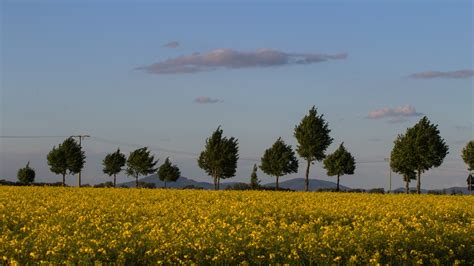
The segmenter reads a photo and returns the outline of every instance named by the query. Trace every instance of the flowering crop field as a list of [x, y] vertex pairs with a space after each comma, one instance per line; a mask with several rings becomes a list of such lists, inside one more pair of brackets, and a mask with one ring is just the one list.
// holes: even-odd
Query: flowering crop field
[[33, 187], [0, 187], [0, 264], [73, 263], [166, 264], [274, 264], [278, 263], [303, 264], [474, 264], [474, 196], [395, 195], [243, 191], [217, 191], [75, 188]]

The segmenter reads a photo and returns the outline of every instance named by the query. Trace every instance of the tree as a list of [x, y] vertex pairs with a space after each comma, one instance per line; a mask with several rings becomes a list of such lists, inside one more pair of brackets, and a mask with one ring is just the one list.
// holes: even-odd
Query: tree
[[35, 176], [35, 171], [29, 166], [29, 162], [28, 162], [25, 167], [18, 170], [17, 177], [20, 182], [26, 184], [30, 184], [34, 182]]
[[159, 179], [165, 183], [165, 189], [167, 186], [167, 182], [176, 182], [179, 178], [181, 175], [181, 173], [178, 167], [170, 162], [169, 158], [166, 158], [165, 162], [161, 165], [158, 171]]
[[317, 161], [321, 161], [326, 157], [325, 152], [331, 144], [333, 140], [329, 135], [331, 131], [329, 128], [327, 123], [322, 115], [317, 115], [317, 110], [314, 105], [309, 111], [309, 114], [302, 119], [299, 125], [295, 126], [294, 135], [298, 142], [296, 150], [300, 157], [304, 158], [306, 160], [307, 164], [305, 176], [305, 191], [309, 191], [309, 177], [310, 165]]
[[408, 128], [405, 134], [408, 144], [408, 150], [405, 156], [409, 162], [409, 166], [413, 165], [417, 173], [417, 193], [421, 194], [421, 174], [434, 167], [439, 167], [448, 153], [449, 147], [441, 137], [437, 125], [432, 124], [425, 115], [417, 124], [411, 128]]
[[338, 149], [332, 154], [327, 157], [324, 161], [324, 167], [327, 171], [327, 176], [337, 176], [337, 186], [336, 191], [340, 191], [340, 176], [345, 175], [353, 175], [356, 167], [354, 157], [346, 149], [342, 142]]
[[239, 158], [238, 149], [238, 141], [235, 137], [228, 138], [222, 136], [223, 132], [219, 125], [216, 131], [214, 131], [210, 138], [206, 139], [205, 147], [198, 159], [198, 166], [202, 169], [210, 176], [214, 179], [214, 186], [216, 190], [219, 190], [220, 179], [230, 178], [235, 176], [237, 166], [237, 162]]
[[271, 176], [276, 176], [276, 185], [275, 189], [278, 190], [279, 188], [279, 177], [289, 174], [293, 173], [297, 173], [298, 167], [298, 161], [295, 156], [295, 154], [290, 145], [286, 145], [282, 139], [278, 138], [271, 148], [267, 149], [261, 159], [261, 165], [260, 167], [263, 172]]
[[140, 187], [139, 186], [139, 182], [138, 180], [139, 176], [142, 176], [154, 173], [158, 169], [154, 168], [158, 161], [154, 161], [154, 156], [150, 154], [150, 151], [148, 151], [147, 147], [143, 147], [131, 152], [126, 163], [127, 167], [126, 172], [128, 176], [133, 176], [136, 180], [136, 188]]
[[[56, 174], [61, 174], [63, 178], [62, 183], [65, 187], [65, 178], [66, 174], [74, 174], [79, 173], [82, 169], [85, 163], [85, 155], [80, 145], [71, 137], [70, 137], [61, 144], [59, 144], [57, 148], [55, 147], [51, 150], [47, 157], [48, 164], [52, 172]], [[80, 179], [79, 181], [79, 187], [80, 185]]]
[[412, 156], [411, 151], [413, 143], [404, 135], [399, 135], [394, 142], [394, 147], [392, 150], [390, 158], [390, 164], [391, 170], [402, 175], [405, 186], [406, 194], [410, 194], [410, 189], [409, 185], [411, 181], [416, 179], [416, 167], [414, 159], [410, 157]]
[[114, 177], [113, 186], [115, 189], [116, 185], [116, 175], [121, 172], [123, 167], [124, 167], [126, 162], [126, 158], [124, 154], [120, 152], [120, 151], [119, 147], [116, 152], [108, 154], [106, 156], [103, 161], [103, 167], [104, 165], [103, 172], [106, 174]]
[[462, 153], [462, 158], [464, 161], [468, 166], [468, 170], [470, 171], [474, 171], [474, 140], [472, 140], [463, 148]]
[[254, 164], [250, 179], [250, 185], [251, 189], [256, 189], [260, 187], [260, 182], [258, 178], [257, 173], [258, 168], [256, 164]]

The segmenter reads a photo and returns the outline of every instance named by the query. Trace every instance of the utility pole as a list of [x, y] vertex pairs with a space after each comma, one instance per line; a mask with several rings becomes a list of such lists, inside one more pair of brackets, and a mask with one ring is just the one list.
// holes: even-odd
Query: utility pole
[[[77, 137], [79, 140], [79, 145], [81, 148], [82, 151], [82, 139], [85, 138], [90, 137], [90, 135], [84, 134], [80, 134], [82, 135], [71, 136], [73, 137]], [[78, 174], [78, 186], [81, 187], [81, 170]]]
[[392, 170], [390, 164], [390, 158], [384, 158], [384, 162], [385, 161], [389, 163], [389, 191], [387, 192], [391, 193], [392, 189]]

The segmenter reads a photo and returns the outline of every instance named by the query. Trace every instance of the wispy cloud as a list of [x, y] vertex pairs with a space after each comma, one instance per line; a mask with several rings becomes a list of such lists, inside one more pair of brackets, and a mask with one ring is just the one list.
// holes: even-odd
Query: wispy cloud
[[369, 112], [368, 116], [366, 117], [369, 119], [380, 119], [389, 118], [388, 122], [391, 123], [400, 123], [408, 121], [407, 117], [408, 118], [411, 117], [420, 116], [424, 114], [417, 112], [415, 108], [413, 106], [409, 105], [404, 105], [406, 106], [402, 106], [394, 108], [389, 108], [387, 107]]
[[153, 74], [175, 74], [192, 73], [206, 71], [211, 71], [221, 69], [231, 69], [261, 67], [272, 67], [299, 64], [310, 64], [332, 60], [342, 60], [347, 58], [347, 53], [342, 53], [330, 55], [326, 54], [302, 53], [290, 53], [269, 49], [261, 49], [249, 52], [230, 49], [217, 49], [204, 53], [196, 53], [169, 59], [146, 66], [137, 68]]
[[173, 42], [166, 43], [166, 44], [162, 46], [169, 48], [176, 48], [180, 46], [179, 42], [175, 41], [171, 41]]
[[446, 78], [459, 79], [473, 77], [474, 75], [474, 70], [470, 69], [464, 69], [466, 70], [449, 71], [445, 72], [439, 71], [428, 71], [417, 73], [412, 74], [408, 77], [418, 79], [423, 79], [442, 78]]
[[210, 97], [206, 96], [198, 96], [194, 101], [195, 103], [202, 104], [211, 104], [216, 103], [223, 102], [222, 100], [218, 99], [214, 99]]

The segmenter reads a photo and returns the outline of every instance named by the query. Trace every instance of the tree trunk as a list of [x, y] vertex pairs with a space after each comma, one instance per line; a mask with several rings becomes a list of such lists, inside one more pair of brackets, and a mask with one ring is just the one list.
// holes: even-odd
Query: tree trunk
[[305, 183], [305, 191], [308, 192], [309, 190], [309, 179], [310, 163], [311, 163], [308, 159], [307, 161], [306, 175], [305, 178], [306, 176]]
[[340, 176], [338, 173], [337, 178], [337, 186], [336, 191], [339, 192], [340, 190], [340, 185], [339, 187], [340, 180]]
[[140, 187], [139, 186], [138, 180], [138, 176], [134, 177], [136, 178], [136, 188]]
[[164, 181], [165, 189], [167, 188], [167, 181], [166, 180]]
[[220, 177], [218, 177], [217, 180], [217, 190], [220, 190]]
[[62, 176], [62, 185], [64, 188], [65, 184], [65, 173], [63, 173]]
[[78, 174], [78, 187], [81, 187], [81, 176], [82, 175]]
[[418, 169], [418, 173], [417, 184], [417, 194], [421, 194], [421, 171], [422, 170]]
[[276, 176], [276, 185], [275, 190], [278, 191], [279, 189], [279, 176]]
[[116, 174], [114, 174], [114, 182], [113, 185], [115, 189], [116, 187]]
[[406, 194], [409, 194], [410, 192], [410, 187], [409, 186], [410, 182], [409, 179], [410, 181], [409, 177], [405, 180], [406, 184]]
[[217, 178], [218, 177], [214, 176], [214, 190], [217, 190]]

